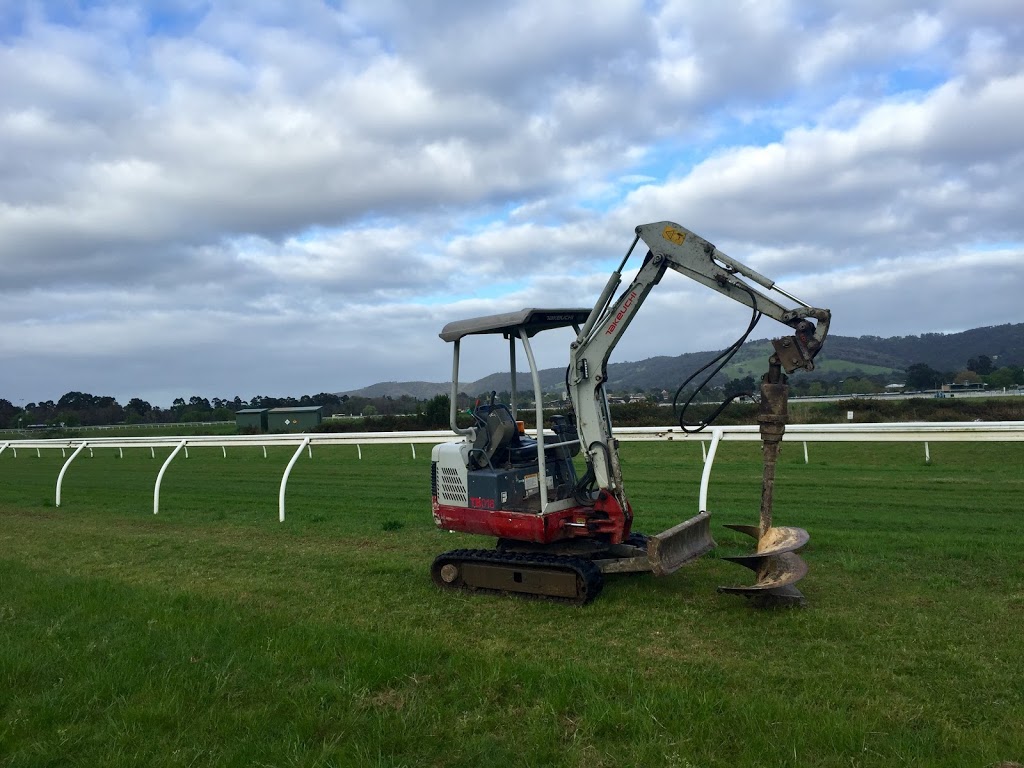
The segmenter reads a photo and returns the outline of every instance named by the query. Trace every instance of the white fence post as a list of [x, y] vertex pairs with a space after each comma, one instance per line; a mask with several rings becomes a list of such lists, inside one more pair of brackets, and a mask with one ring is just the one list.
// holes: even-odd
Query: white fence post
[[719, 443], [723, 435], [722, 429], [713, 429], [713, 438], [707, 453], [702, 474], [700, 489], [698, 513], [707, 511], [707, 501], [709, 481], [712, 467]]
[[288, 478], [294, 465], [304, 449], [308, 447], [310, 442], [310, 438], [306, 437], [293, 455], [286, 468], [282, 478], [279, 493], [279, 522], [284, 522], [285, 518], [285, 496]]
[[62, 482], [65, 474], [70, 464], [87, 445], [87, 442], [84, 441], [72, 454], [63, 465], [59, 473], [56, 486], [55, 499], [55, 506], [60, 508], [61, 502], [61, 496]]
[[165, 461], [158, 473], [154, 489], [154, 509], [153, 514], [156, 515], [159, 509], [159, 493], [162, 480], [168, 466], [175, 457], [186, 445], [186, 440], [182, 439], [178, 444]]

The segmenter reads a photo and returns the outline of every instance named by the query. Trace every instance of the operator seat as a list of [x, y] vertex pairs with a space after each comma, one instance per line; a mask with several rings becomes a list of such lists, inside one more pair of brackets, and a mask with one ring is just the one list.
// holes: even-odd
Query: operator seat
[[488, 466], [494, 457], [509, 447], [518, 434], [518, 428], [510, 413], [504, 405], [497, 406], [485, 406], [479, 409], [481, 411], [487, 408], [488, 412], [483, 424], [483, 428], [479, 430], [474, 445], [474, 455], [479, 466]]

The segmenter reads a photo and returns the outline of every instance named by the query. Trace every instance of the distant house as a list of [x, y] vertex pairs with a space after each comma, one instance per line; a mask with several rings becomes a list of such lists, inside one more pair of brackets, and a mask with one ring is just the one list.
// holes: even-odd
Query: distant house
[[941, 385], [941, 392], [947, 392], [983, 391], [987, 388], [987, 384], [980, 382], [970, 382], [968, 383], [945, 383]]
[[249, 408], [240, 410], [236, 412], [236, 425], [239, 430], [250, 429], [254, 429], [262, 432], [266, 432], [268, 428], [268, 408]]
[[268, 414], [268, 424], [267, 428], [271, 431], [302, 432], [307, 431], [322, 423], [322, 406], [305, 406], [303, 407], [282, 407], [271, 409]]

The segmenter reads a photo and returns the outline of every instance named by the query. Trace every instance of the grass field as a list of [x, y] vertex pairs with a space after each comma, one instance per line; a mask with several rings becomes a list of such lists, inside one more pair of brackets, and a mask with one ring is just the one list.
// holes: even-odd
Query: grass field
[[[152, 490], [162, 453], [101, 451], [75, 461], [65, 478], [61, 508], [52, 507], [60, 452], [0, 454], [0, 766], [989, 766], [1024, 760], [1024, 569], [1021, 565], [1024, 444], [932, 444], [930, 466], [918, 444], [811, 444], [809, 465], [796, 445], [783, 450], [777, 481], [776, 522], [803, 526], [811, 532], [806, 610], [754, 611], [740, 598], [716, 594], [716, 585], [751, 582], [748, 571], [711, 555], [665, 579], [642, 576], [608, 578], [602, 597], [584, 609], [504, 598], [451, 596], [434, 589], [427, 572], [434, 554], [458, 546], [487, 546], [488, 540], [436, 531], [429, 510], [429, 452], [420, 445], [416, 461], [407, 446], [379, 447], [320, 449], [298, 461], [289, 482], [287, 523], [277, 523], [277, 486], [292, 449], [228, 449], [195, 449], [172, 464], [163, 482], [160, 515], [152, 515]], [[655, 532], [695, 513], [701, 458], [696, 444], [623, 444], [623, 463], [640, 530]], [[744, 551], [744, 539], [721, 528], [723, 522], [756, 523], [760, 465], [756, 444], [725, 443], [715, 464], [710, 499], [720, 551]]]

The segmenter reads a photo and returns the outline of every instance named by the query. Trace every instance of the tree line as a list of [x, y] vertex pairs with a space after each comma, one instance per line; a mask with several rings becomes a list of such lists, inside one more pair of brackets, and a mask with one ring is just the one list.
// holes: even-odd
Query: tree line
[[180, 423], [234, 421], [236, 411], [248, 408], [264, 408], [321, 406], [325, 416], [339, 415], [356, 416], [413, 414], [424, 412], [428, 404], [411, 397], [380, 397], [372, 398], [324, 393], [294, 397], [255, 396], [246, 400], [237, 395], [232, 398], [208, 398], [197, 395], [175, 398], [169, 408], [162, 408], [135, 396], [122, 405], [113, 397], [73, 391], [65, 394], [56, 401], [48, 400], [18, 406], [0, 397], [0, 428], [17, 429], [44, 427], [70, 427], [126, 424]]
[[[22, 407], [0, 397], [0, 429], [22, 429], [34, 427], [67, 427], [132, 424], [234, 421], [236, 412], [246, 408], [321, 406], [324, 416], [379, 417], [413, 417], [432, 428], [442, 428], [448, 425], [449, 397], [443, 394], [424, 401], [407, 395], [399, 396], [364, 397], [323, 393], [298, 397], [255, 396], [248, 399], [193, 396], [175, 398], [169, 408], [162, 408], [135, 396], [122, 406], [114, 397], [71, 391], [55, 401], [31, 402]], [[980, 355], [969, 359], [963, 370], [942, 372], [922, 363], [911, 364], [905, 371], [904, 388], [909, 391], [937, 389], [944, 384], [983, 385], [995, 390], [1024, 386], [1024, 366], [997, 366], [991, 357]], [[882, 392], [889, 382], [884, 375], [848, 376], [844, 378], [834, 375], [829, 377], [795, 376], [790, 379], [791, 395], [823, 395], [868, 394]], [[756, 392], [758, 383], [749, 376], [743, 378], [717, 379], [701, 399], [723, 399], [736, 393]], [[645, 393], [618, 393], [640, 395], [646, 402], [657, 403], [672, 399], [673, 393], [655, 388]], [[479, 393], [476, 397], [460, 391], [457, 405], [461, 411], [489, 398], [490, 393]], [[517, 398], [521, 408], [532, 408], [533, 392], [518, 392]], [[558, 406], [558, 394], [545, 395], [545, 404]], [[499, 401], [509, 403], [510, 393], [505, 391], [496, 394]], [[685, 400], [689, 393], [682, 392], [679, 399]]]

